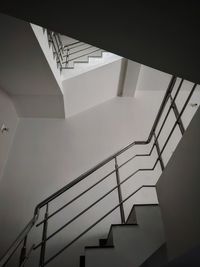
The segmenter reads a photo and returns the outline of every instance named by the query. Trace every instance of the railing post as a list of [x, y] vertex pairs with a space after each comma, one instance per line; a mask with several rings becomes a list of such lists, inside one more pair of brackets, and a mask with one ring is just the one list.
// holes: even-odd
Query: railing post
[[69, 48], [67, 48], [66, 57], [66, 63], [65, 67], [68, 67], [69, 59]]
[[160, 152], [160, 148], [156, 135], [154, 131], [155, 145], [157, 151], [158, 157], [159, 163], [160, 161], [161, 170], [163, 171], [165, 167], [164, 164], [162, 157], [160, 154], [162, 154]]
[[21, 265], [24, 261], [26, 257], [26, 249], [27, 239], [27, 235], [24, 239], [23, 244], [20, 255], [19, 266], [21, 266]]
[[[115, 169], [117, 184], [119, 203], [123, 202], [122, 201], [122, 195], [121, 191], [120, 182], [119, 170], [117, 162], [117, 158], [115, 156]], [[125, 216], [123, 204], [120, 204], [120, 210], [121, 220], [122, 224], [125, 224]]]
[[176, 104], [174, 100], [174, 103], [173, 100], [172, 96], [170, 94], [170, 99], [172, 104], [173, 103], [172, 107], [172, 108], [174, 112], [174, 114], [177, 120], [177, 117], [178, 119], [179, 117], [178, 124], [181, 134], [183, 135], [185, 131], [185, 130], [181, 117], [180, 119], [179, 116], [180, 113], [179, 112]]
[[45, 213], [43, 226], [42, 241], [40, 255], [40, 259], [39, 266], [42, 267], [44, 266], [45, 258], [46, 242], [47, 233], [48, 221], [48, 202], [46, 206], [46, 211]]

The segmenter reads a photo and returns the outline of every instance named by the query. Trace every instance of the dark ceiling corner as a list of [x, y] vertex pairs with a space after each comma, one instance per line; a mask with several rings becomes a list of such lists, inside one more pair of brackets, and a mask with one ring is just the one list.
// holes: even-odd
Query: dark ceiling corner
[[200, 67], [200, 21], [199, 17], [200, 11], [200, 2], [195, 0], [185, 1], [153, 1], [131, 1], [131, 4], [123, 2], [105, 5], [101, 2], [88, 5], [87, 3], [71, 1], [67, 3], [67, 7], [61, 7], [54, 3], [46, 2], [30, 4], [25, 6], [6, 4], [0, 7], [2, 13], [8, 14], [50, 29], [114, 53], [124, 57], [168, 73], [176, 75], [195, 82], [200, 83], [200, 77], [199, 73]]

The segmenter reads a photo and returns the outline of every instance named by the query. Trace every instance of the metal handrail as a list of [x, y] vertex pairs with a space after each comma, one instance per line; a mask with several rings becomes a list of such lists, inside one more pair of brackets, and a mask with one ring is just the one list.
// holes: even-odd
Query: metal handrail
[[23, 241], [26, 237], [35, 224], [36, 220], [37, 220], [37, 216], [34, 215], [32, 219], [29, 222], [24, 228], [14, 241], [10, 246], [6, 252], [2, 257], [0, 261], [0, 266], [5, 266], [5, 265], [12, 256]]
[[71, 182], [69, 183], [41, 202], [35, 207], [34, 214], [33, 218], [31, 220], [10, 247], [4, 255], [1, 260], [0, 263], [6, 264], [7, 260], [11, 257], [17, 248], [16, 245], [18, 245], [18, 247], [33, 227], [38, 219], [39, 215], [39, 210], [53, 200], [80, 182], [100, 168], [102, 167], [115, 158], [123, 153], [127, 150], [136, 145], [144, 145], [149, 144], [152, 139], [156, 126], [158, 123], [160, 119], [165, 106], [168, 100], [175, 83], [177, 78], [174, 76], [172, 76], [168, 87], [160, 107], [152, 128], [153, 129], [154, 127], [154, 131], [151, 130], [151, 131], [147, 140], [145, 141], [135, 141], [131, 143], [117, 152], [107, 158], [101, 162], [96, 165], [92, 168], [81, 175]]
[[[45, 241], [49, 240], [51, 238], [71, 223], [82, 215], [87, 211], [94, 206], [103, 199], [116, 189], [118, 188], [136, 174], [141, 171], [150, 171], [154, 170], [157, 164], [159, 159], [163, 152], [165, 148], [179, 121], [188, 103], [197, 85], [195, 84], [192, 88], [182, 108], [180, 113], [171, 130], [160, 152], [157, 159], [156, 159], [155, 163], [152, 168], [141, 168], [137, 170], [130, 175], [121, 182], [108, 191], [107, 193], [102, 196], [81, 212], [66, 223], [49, 236]], [[39, 247], [43, 243], [39, 243], [35, 248], [35, 249]], [[154, 147], [156, 141], [154, 141], [154, 143], [152, 147]]]
[[[74, 49], [75, 48], [86, 44], [79, 41], [73, 43], [67, 44], [67, 45], [64, 45], [64, 50], [66, 47], [67, 49]], [[79, 45], [77, 45], [76, 47], [71, 47], [72, 46], [77, 44], [79, 44]], [[71, 48], [70, 48], [71, 47]]]
[[[59, 232], [65, 227], [78, 218], [84, 213], [91, 208], [108, 195], [116, 189], [119, 189], [121, 185], [131, 178], [137, 173], [141, 171], [153, 171], [159, 161], [161, 162], [161, 157], [164, 150], [173, 132], [178, 124], [180, 128], [180, 120], [183, 113], [197, 85], [198, 84], [194, 84], [182, 108], [180, 113], [176, 115], [176, 120], [161, 150], [157, 146], [157, 142], [164, 125], [169, 114], [171, 110], [174, 106], [175, 101], [183, 83], [183, 78], [180, 82], [177, 90], [168, 110], [166, 114], [163, 122], [156, 137], [155, 131], [162, 115], [165, 107], [169, 99], [171, 99], [171, 93], [173, 89], [177, 79], [174, 75], [172, 77], [162, 102], [155, 120], [149, 135], [146, 141], [135, 141], [131, 143], [127, 146], [112, 155], [98, 164], [97, 165], [78, 177], [73, 181], [62, 188], [38, 204], [35, 209], [33, 218], [31, 220], [23, 230], [7, 251], [2, 258], [0, 262], [0, 266], [5, 266], [8, 261], [26, 237], [36, 223], [38, 219], [39, 215], [39, 210], [46, 205], [47, 209], [45, 219], [40, 222], [35, 226], [39, 226], [43, 223], [46, 228], [47, 226], [47, 221], [57, 213], [90, 190], [95, 186], [110, 176], [110, 175], [118, 170], [131, 160], [139, 156], [150, 156], [155, 146], [158, 153], [158, 157], [153, 167], [145, 169], [139, 169], [127, 177], [121, 182], [117, 183], [117, 186], [116, 186], [110, 190], [100, 198], [61, 227], [48, 237], [44, 233], [43, 241], [33, 248], [35, 249], [39, 247], [49, 239]], [[130, 148], [136, 145], [145, 145], [150, 143], [153, 137], [155, 138], [154, 142], [151, 149], [149, 153], [145, 154], [139, 154], [135, 155], [120, 165], [115, 165], [115, 169], [102, 178], [97, 182], [88, 188], [79, 195], [77, 196], [50, 215], [48, 215], [48, 204], [66, 191], [80, 182], [86, 178], [100, 168], [114, 159], [116, 163], [116, 158], [124, 152]], [[44, 254], [41, 266], [45, 265], [58, 255], [65, 249], [72, 244], [84, 234], [92, 228], [99, 222], [109, 215], [109, 213], [91, 227], [90, 227], [74, 240], [67, 245], [60, 251], [46, 261], [44, 259]], [[120, 201], [116, 208], [121, 206], [126, 200]], [[45, 245], [43, 249], [45, 252]]]
[[95, 50], [84, 54], [73, 58], [67, 59], [69, 60], [62, 62], [65, 64], [79, 58], [83, 58], [82, 57], [90, 55], [96, 52], [102, 50], [99, 48], [97, 49], [95, 49]]
[[99, 219], [84, 231], [74, 239], [70, 242], [68, 244], [55, 254], [46, 261], [44, 262], [44, 266], [46, 265], [54, 259], [63, 252], [69, 247], [73, 244], [83, 236], [89, 231], [93, 228], [99, 223], [103, 220], [119, 207], [120, 207], [120, 205], [124, 203], [139, 191], [143, 188], [155, 188], [155, 185], [143, 185], [140, 187], [132, 193], [117, 205], [106, 213], [106, 214]]
[[[150, 171], [154, 170], [159, 160], [159, 159], [163, 152], [169, 140], [175, 129], [175, 128], [179, 122], [179, 120], [181, 117], [193, 93], [197, 85], [198, 84], [194, 84], [182, 108], [180, 113], [171, 130], [169, 135], [166, 140], [160, 152], [156, 161], [152, 168], [144, 169], [139, 169], [130, 175], [119, 184], [120, 185], [121, 185], [133, 176], [140, 171]], [[147, 186], [143, 185], [136, 190], [126, 198], [124, 200], [119, 202], [119, 204], [112, 209], [102, 217], [89, 227], [77, 237], [65, 246], [59, 251], [51, 257], [45, 262], [44, 261], [44, 266], [47, 264], [69, 247], [81, 237], [85, 234], [111, 213], [123, 203], [126, 201], [137, 192], [142, 188]], [[59, 232], [73, 221], [82, 215], [82, 214], [95, 205], [106, 196], [108, 195], [114, 190], [118, 187], [118, 185], [114, 187], [99, 199], [72, 219], [63, 226], [48, 237], [45, 241], [49, 240], [52, 237]], [[42, 245], [41, 244], [40, 242], [35, 248], [35, 249]]]
[[[157, 134], [151, 149], [150, 148], [150, 152], [145, 154], [137, 154], [127, 160], [117, 167], [118, 170], [129, 162], [137, 157], [142, 157], [151, 156], [151, 155], [161, 133], [166, 121], [171, 110], [177, 98], [179, 92], [183, 83], [183, 79], [182, 78], [179, 84], [173, 100], [170, 105], [166, 114], [159, 130], [158, 134]], [[110, 172], [107, 175], [102, 178], [97, 182], [90, 187], [88, 188], [80, 194], [64, 205], [47, 217], [49, 219], [66, 207], [72, 203], [83, 195], [97, 185], [108, 177], [116, 171], [114, 170]], [[43, 223], [45, 221], [43, 220], [36, 225], [37, 227]], [[119, 155], [115, 155], [113, 159], [116, 159], [117, 156], [119, 156]], [[174, 87], [174, 83], [172, 83], [173, 85]]]
[[[49, 43], [51, 43], [53, 47], [53, 51], [56, 58], [57, 63], [60, 69], [60, 70], [70, 68], [74, 68], [68, 66], [69, 63], [82, 57], [91, 55], [92, 54], [102, 49], [98, 48], [97, 48], [93, 46], [86, 43], [80, 42], [81, 41], [76, 41], [70, 44], [65, 45], [64, 46], [62, 42], [59, 34], [52, 31], [47, 30], [48, 39]], [[72, 56], [87, 50], [89, 51], [79, 56], [73, 57], [75, 58], [69, 58]], [[80, 47], [80, 49], [76, 51], [73, 51], [73, 49], [79, 48], [77, 47]], [[91, 52], [89, 49], [91, 49], [92, 48], [96, 49], [95, 50]], [[83, 46], [87, 46], [88, 47], [83, 47]]]
[[[86, 47], [76, 51], [69, 53], [68, 56], [70, 56], [74, 54], [76, 54], [89, 49], [93, 47], [94, 46], [90, 45]], [[66, 55], [65, 54], [65, 56], [66, 56]]]

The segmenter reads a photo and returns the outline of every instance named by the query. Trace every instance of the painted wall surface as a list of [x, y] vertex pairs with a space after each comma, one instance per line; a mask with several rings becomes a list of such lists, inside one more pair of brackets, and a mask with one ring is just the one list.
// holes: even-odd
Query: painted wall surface
[[35, 35], [38, 41], [45, 56], [57, 82], [62, 92], [62, 87], [61, 76], [59, 68], [57, 67], [57, 63], [53, 53], [52, 46], [50, 48], [48, 40], [47, 32], [46, 30], [44, 31], [42, 27], [39, 26], [34, 24], [30, 24], [31, 28], [32, 28]]
[[18, 123], [18, 117], [11, 99], [10, 98], [5, 92], [0, 89], [0, 129], [4, 123], [6, 125], [5, 126], [9, 128], [9, 131], [4, 133], [0, 132], [0, 179], [2, 178], [3, 172], [8, 156], [12, 143], [15, 133]]
[[131, 96], [133, 97], [135, 93], [137, 85], [139, 75], [141, 66], [142, 65], [138, 63], [130, 60], [128, 60], [127, 65], [126, 73], [124, 83], [123, 96], [127, 96], [131, 97]]
[[[64, 120], [54, 119], [21, 119], [17, 131], [0, 187], [0, 210], [1, 218], [0, 222], [1, 236], [0, 255], [6, 249], [32, 215], [34, 206], [39, 202], [101, 161], [133, 141], [138, 140], [146, 140], [164, 94], [159, 83], [163, 85], [163, 90], [167, 87], [170, 77], [160, 73], [160, 79], [153, 79], [159, 90], [152, 90], [153, 86], [151, 82], [157, 71], [150, 69], [151, 74], [143, 66], [143, 78], [139, 77], [140, 90], [138, 89], [134, 98], [127, 97], [121, 98], [114, 98], [93, 108]], [[48, 256], [66, 244], [66, 240], [71, 240], [78, 234], [113, 207], [113, 205], [118, 203], [118, 197], [115, 191], [109, 198], [105, 198], [97, 207], [86, 214], [66, 231], [56, 237], [48, 246]], [[110, 189], [116, 185], [116, 178], [114, 173], [110, 178], [81, 199], [65, 210], [49, 224], [49, 233], [57, 229], [63, 223], [70, 219]], [[66, 256], [73, 267], [78, 265], [78, 257], [83, 251], [83, 245], [96, 245], [98, 239], [106, 236], [110, 223], [120, 223], [119, 210], [83, 238], [81, 242], [55, 261], [51, 266], [62, 265]], [[69, 191], [50, 206], [51, 212], [84, 190], [94, 182], [101, 178], [114, 168], [114, 161], [101, 169], [78, 186]], [[141, 172], [122, 187], [123, 198], [143, 184], [155, 184], [161, 173], [159, 163], [153, 172]], [[120, 169], [121, 181], [140, 167], [152, 167], [157, 157], [155, 150], [149, 159], [132, 161], [126, 167]], [[142, 190], [128, 203], [124, 205], [126, 217], [133, 203], [157, 203], [157, 198], [155, 190]], [[143, 147], [135, 147], [118, 158], [118, 165], [138, 153], [148, 153], [152, 145]], [[175, 139], [168, 148], [167, 156], [172, 154], [173, 144], [177, 144], [179, 140], [179, 135], [175, 133]], [[169, 126], [173, 126], [174, 118], [172, 114], [165, 132], [169, 131]], [[39, 240], [39, 231], [35, 234], [34, 239]], [[99, 84], [94, 83], [94, 88]], [[96, 79], [103, 84], [104, 80], [103, 81]], [[12, 194], [12, 198], [7, 197]]]
[[[34, 206], [40, 201], [78, 176], [111, 154], [115, 152], [134, 140], [146, 139], [150, 129], [158, 108], [155, 104], [155, 95], [162, 98], [164, 92], [149, 92], [149, 96], [143, 102], [143, 98], [135, 100], [131, 98], [116, 98], [78, 115], [72, 117], [67, 120], [51, 119], [21, 119], [16, 134], [1, 184], [0, 191], [0, 210], [1, 218], [0, 222], [1, 234], [1, 255], [16, 235], [28, 221], [32, 215]], [[118, 203], [118, 197], [115, 191], [114, 193], [103, 201], [95, 209], [93, 209], [74, 224], [65, 232], [58, 236], [50, 243], [48, 253], [58, 250], [65, 244], [88, 226], [88, 219], [90, 224]], [[58, 217], [51, 221], [49, 228], [50, 233], [67, 220], [69, 219], [110, 189], [116, 185], [116, 178], [114, 173], [109, 179], [86, 196], [63, 212]], [[110, 164], [89, 177], [88, 181], [80, 185], [60, 198], [51, 206], [50, 211], [54, 210], [90, 185], [92, 181], [96, 181], [108, 173], [114, 166], [114, 161]], [[117, 210], [114, 214], [82, 240], [80, 244], [97, 244], [97, 239], [107, 235], [110, 223], [120, 223], [119, 211]], [[153, 195], [148, 191], [138, 195], [133, 201], [139, 201], [145, 196], [147, 202], [156, 202], [157, 198], [153, 191]], [[54, 264], [60, 264], [63, 260], [61, 256]], [[72, 249], [67, 254], [75, 255]], [[142, 117], [138, 121], [138, 114], [142, 113]], [[78, 251], [82, 254], [81, 246]], [[8, 198], [8, 191], [12, 198]], [[78, 256], [71, 257], [78, 260]], [[34, 237], [39, 240], [39, 236]], [[149, 105], [147, 109], [147, 101]]]
[[65, 106], [66, 116], [68, 117], [79, 113], [111, 99], [112, 98], [117, 96], [120, 69], [121, 67], [121, 60], [108, 64], [99, 68], [70, 79], [63, 81], [63, 87]]
[[200, 143], [199, 139], [200, 133], [200, 126], [199, 122], [200, 118], [200, 110], [198, 110], [183, 138], [179, 144], [175, 153], [171, 158], [167, 167], [161, 177], [157, 185], [157, 192], [162, 211], [162, 215], [164, 220], [169, 255], [171, 259], [178, 256], [199, 244], [200, 236], [200, 219], [199, 208], [200, 196], [199, 192], [200, 184], [199, 176], [200, 170], [199, 157]]
[[145, 90], [157, 90], [159, 91], [166, 90], [170, 79], [171, 75], [157, 70], [146, 66], [145, 65], [141, 65], [136, 91], [136, 92], [142, 90], [142, 91]]
[[0, 44], [0, 56], [1, 60], [0, 71], [0, 82], [1, 86], [8, 94], [12, 96], [13, 102], [19, 117], [31, 117], [64, 118], [64, 110], [63, 95], [44, 54], [32, 29], [30, 24], [26, 22], [1, 14], [0, 17], [0, 24], [5, 26], [0, 28], [1, 35], [4, 36]]

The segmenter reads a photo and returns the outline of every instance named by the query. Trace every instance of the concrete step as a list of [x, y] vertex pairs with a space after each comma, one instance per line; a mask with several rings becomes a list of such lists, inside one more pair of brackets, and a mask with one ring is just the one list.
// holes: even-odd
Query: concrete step
[[86, 258], [85, 266], [88, 267], [113, 266], [120, 267], [127, 266], [125, 267], [139, 266], [157, 250], [165, 241], [160, 210], [157, 205], [136, 205], [134, 208], [136, 212], [136, 216], [138, 224], [118, 225], [112, 225], [111, 229], [108, 235], [107, 242], [107, 247], [85, 247], [85, 253]]

